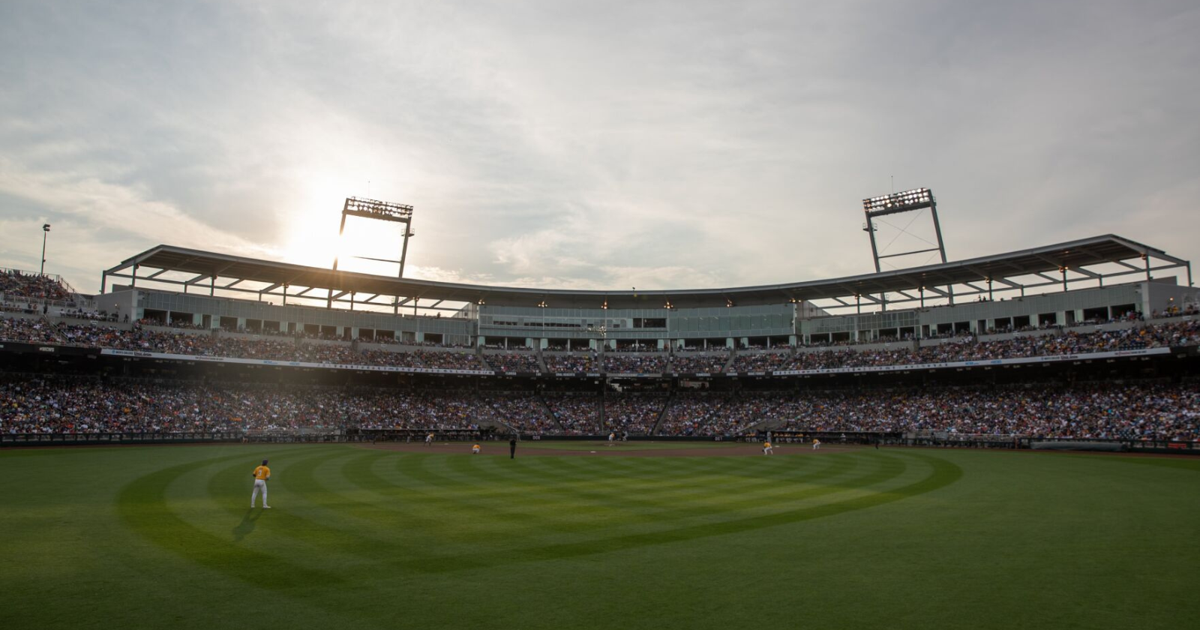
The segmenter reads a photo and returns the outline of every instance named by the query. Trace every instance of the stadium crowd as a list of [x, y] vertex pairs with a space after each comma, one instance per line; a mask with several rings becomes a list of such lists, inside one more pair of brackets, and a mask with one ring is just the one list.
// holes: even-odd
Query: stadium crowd
[[484, 354], [484, 360], [491, 369], [507, 373], [537, 373], [542, 371], [536, 352], [531, 351], [513, 351]]
[[589, 351], [580, 353], [544, 353], [543, 358], [547, 371], [551, 373], [580, 373], [597, 371], [597, 358], [595, 352]]
[[599, 401], [596, 396], [588, 394], [567, 394], [544, 394], [543, 398], [554, 417], [561, 427], [564, 435], [590, 435], [597, 434], [599, 429]]
[[0, 270], [0, 294], [8, 301], [35, 300], [40, 301], [44, 300], [59, 301], [68, 300], [71, 296], [70, 292], [57, 276], [24, 273], [18, 270]]
[[451, 351], [417, 350], [413, 351], [366, 350], [359, 353], [351, 353], [346, 363], [360, 363], [368, 365], [376, 365], [444, 370], [481, 370], [486, 369], [473, 352]]
[[[107, 348], [199, 356], [342, 364], [356, 364], [448, 370], [479, 370], [493, 368], [508, 372], [540, 372], [537, 354], [531, 351], [486, 354], [486, 365], [474, 352], [457, 349], [404, 349], [400, 346], [357, 351], [347, 342], [327, 342], [294, 336], [268, 337], [181, 329], [159, 330], [135, 324], [130, 330], [96, 324], [54, 323], [42, 318], [0, 316], [0, 340], [19, 342]], [[1031, 334], [1000, 340], [984, 340], [968, 334], [918, 348], [855, 350], [851, 348], [785, 351], [773, 350], [762, 351], [742, 350], [734, 356], [729, 369], [734, 372], [856, 368], [1035, 357], [1144, 348], [1200, 345], [1200, 320], [1187, 319], [1112, 330], [1090, 332], [1074, 329], [1048, 334]], [[670, 358], [664, 353], [605, 352], [602, 362], [594, 351], [544, 354], [546, 369], [552, 373], [594, 372], [602, 365], [606, 372], [650, 374], [668, 371], [683, 373], [719, 373], [730, 356], [725, 353], [679, 353]]]
[[726, 405], [730, 396], [724, 393], [679, 393], [672, 398], [660, 423], [656, 435], [697, 437], [710, 434], [706, 428], [718, 426]]
[[966, 387], [919, 391], [880, 391], [856, 393], [829, 393], [793, 398], [785, 414], [791, 417], [778, 428], [818, 431], [927, 431], [961, 435], [1022, 436], [1060, 438], [1128, 439], [1200, 441], [1200, 388], [1194, 382], [1185, 386], [1107, 383], [1072, 387], [1036, 386], [997, 388]]
[[672, 359], [670, 365], [670, 371], [680, 373], [708, 373], [712, 374], [722, 372], [729, 358], [728, 353], [704, 354], [698, 354], [684, 353], [675, 355]]
[[739, 351], [730, 367], [730, 371], [738, 372], [761, 371], [770, 371], [792, 369], [793, 358], [790, 352], [779, 351], [759, 352], [751, 352]]
[[159, 331], [137, 326], [129, 330], [106, 326], [51, 323], [43, 319], [19, 318], [0, 318], [0, 340], [17, 342], [92, 347], [196, 356], [241, 358], [278, 361], [368, 365], [437, 369], [482, 370], [483, 366], [473, 352], [428, 350], [400, 351], [374, 350], [356, 351], [347, 343], [310, 341], [291, 337], [265, 338], [209, 332]]
[[1024, 335], [1002, 340], [986, 341], [973, 336], [963, 336], [913, 350], [901, 349], [856, 351], [851, 349], [812, 351], [801, 351], [793, 355], [785, 353], [739, 353], [731, 364], [731, 371], [772, 371], [853, 368], [1036, 357], [1161, 347], [1174, 347], [1200, 344], [1200, 320], [1187, 320], [1120, 329], [1091, 332], [1072, 330], [1059, 334]]
[[498, 413], [499, 417], [504, 424], [524, 434], [540, 435], [547, 434], [553, 435], [562, 433], [562, 428], [550, 415], [547, 408], [534, 392], [513, 392], [511, 393], [496, 393], [488, 395], [488, 400]]
[[494, 420], [498, 412], [479, 397], [460, 393], [432, 393], [390, 389], [173, 383], [128, 380], [108, 382], [90, 378], [39, 378], [0, 380], [0, 433], [165, 433], [198, 432], [291, 432], [314, 429], [367, 428], [476, 428], [481, 420]]
[[653, 430], [661, 412], [668, 401], [667, 395], [663, 393], [610, 393], [604, 398], [605, 414], [605, 431], [638, 435], [648, 434]]
[[660, 374], [665, 372], [669, 357], [666, 353], [655, 353], [651, 352], [637, 353], [620, 352], [622, 353], [606, 352], [603, 357], [603, 370], [607, 373], [650, 374]]
[[946, 387], [942, 388], [805, 392], [676, 392], [671, 398], [661, 393], [610, 393], [604, 398], [605, 426], [600, 427], [600, 397], [590, 393], [481, 392], [316, 386], [295, 386], [97, 379], [93, 377], [6, 377], [0, 380], [0, 433], [64, 433], [293, 432], [316, 429], [473, 429], [482, 424], [505, 424], [526, 434], [596, 435], [610, 433], [649, 434], [662, 416], [655, 435], [704, 437], [739, 434], [751, 428], [802, 431], [942, 432], [950, 435], [1200, 441], [1200, 383], [1107, 383], [1103, 384]]

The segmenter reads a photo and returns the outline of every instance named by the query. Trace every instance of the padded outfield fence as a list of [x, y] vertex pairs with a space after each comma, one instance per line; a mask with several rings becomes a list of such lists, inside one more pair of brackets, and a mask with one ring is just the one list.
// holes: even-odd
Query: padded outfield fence
[[[934, 448], [1085, 451], [1158, 454], [1200, 455], [1200, 442], [1075, 438], [1051, 438], [1020, 436], [956, 435], [934, 435], [920, 436], [891, 432], [774, 431], [738, 436], [695, 437], [675, 436], [629, 436], [626, 441], [683, 442], [760, 442], [768, 438], [777, 444], [804, 445], [818, 439], [823, 445], [894, 446]], [[0, 448], [120, 445], [152, 445], [222, 443], [286, 444], [293, 443], [398, 442], [420, 442], [432, 431], [425, 429], [357, 430], [331, 432], [261, 433], [254, 434], [201, 432], [155, 433], [0, 434]], [[491, 441], [508, 439], [509, 434], [488, 428], [433, 430], [437, 441]], [[520, 434], [521, 441], [591, 441], [607, 439], [607, 435], [585, 435], [565, 436]]]

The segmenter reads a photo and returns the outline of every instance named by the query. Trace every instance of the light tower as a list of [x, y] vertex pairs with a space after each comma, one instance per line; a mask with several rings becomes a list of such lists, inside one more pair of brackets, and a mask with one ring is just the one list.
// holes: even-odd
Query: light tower
[[[863, 205], [866, 221], [863, 228], [869, 235], [874, 265], [877, 272], [881, 271], [880, 261], [884, 259], [938, 251], [943, 263], [947, 262], [937, 211], [936, 200], [931, 190], [927, 188], [920, 188], [892, 194], [864, 199]], [[931, 211], [932, 222], [936, 237], [936, 244], [929, 248], [880, 255], [875, 236], [876, 229], [874, 219], [885, 216], [922, 210], [928, 207]]]
[[[353, 197], [346, 199], [342, 213], [338, 239], [340, 244], [346, 223], [347, 217], [352, 216], [404, 224], [404, 231], [402, 236], [401, 255], [399, 260], [382, 259], [363, 256], [354, 256], [361, 259], [392, 263], [398, 263], [399, 267], [398, 277], [402, 278], [406, 258], [408, 239], [416, 234], [410, 229], [413, 212], [413, 206], [392, 203], [370, 199], [361, 199]], [[335, 255], [333, 270], [338, 270], [338, 259]]]
[[[402, 278], [406, 257], [409, 238], [415, 235], [411, 228], [413, 206], [392, 203], [376, 200], [351, 197], [346, 199], [343, 207], [338, 237], [339, 247], [344, 231], [347, 218], [351, 216], [403, 224], [403, 230], [400, 260], [394, 260], [360, 256], [353, 256], [360, 259], [399, 264], [398, 277]], [[327, 298], [327, 308], [331, 307], [335, 295], [331, 289]], [[337, 271], [339, 262], [338, 258], [335, 254], [332, 270]], [[354, 295], [351, 293], [351, 308], [353, 308]], [[399, 301], [393, 305], [397, 310]], [[414, 314], [417, 305], [414, 301]]]
[[44, 275], [44, 267], [46, 260], [45, 255], [47, 238], [51, 227], [48, 223], [43, 225], [44, 236], [43, 239], [43, 245], [39, 275]]

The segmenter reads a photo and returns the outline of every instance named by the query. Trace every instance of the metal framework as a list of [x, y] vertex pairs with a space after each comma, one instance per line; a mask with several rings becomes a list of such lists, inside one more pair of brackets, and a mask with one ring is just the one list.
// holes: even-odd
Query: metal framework
[[[398, 278], [402, 278], [404, 269], [409, 238], [415, 235], [410, 229], [414, 208], [409, 205], [396, 204], [372, 199], [361, 199], [354, 197], [346, 198], [342, 212], [338, 238], [340, 243], [346, 223], [347, 217], [351, 216], [400, 223], [404, 225], [404, 230], [402, 238], [401, 255], [399, 261], [359, 256], [356, 258], [399, 264]], [[336, 256], [332, 267], [335, 272], [338, 268], [338, 259]]]
[[1069, 289], [1072, 282], [1104, 285], [1121, 281], [1154, 279], [1155, 274], [1168, 271], [1185, 272], [1188, 285], [1192, 285], [1191, 263], [1140, 243], [1111, 234], [1014, 252], [926, 266], [824, 280], [733, 288], [650, 290], [560, 290], [447, 283], [332, 270], [161, 245], [127, 259], [102, 273], [102, 293], [107, 291], [109, 278], [126, 280], [134, 288], [139, 281], [188, 291], [201, 286], [212, 296], [218, 291], [283, 299], [319, 300], [327, 305], [391, 307], [395, 313], [401, 306], [459, 313], [463, 304], [554, 308], [623, 309], [663, 308], [666, 314], [678, 309], [777, 304], [810, 304], [831, 310], [925, 306], [926, 299], [978, 298], [990, 299], [1041, 290]]
[[[947, 258], [937, 213], [936, 199], [929, 188], [921, 188], [865, 199], [863, 205], [866, 221], [863, 228], [869, 235], [874, 265], [877, 272], [882, 271], [880, 261], [886, 258], [892, 258], [932, 252], [938, 252], [943, 263], [947, 263]], [[922, 210], [930, 208], [937, 241], [935, 247], [910, 251], [880, 255], [876, 241], [874, 219], [885, 216]]]

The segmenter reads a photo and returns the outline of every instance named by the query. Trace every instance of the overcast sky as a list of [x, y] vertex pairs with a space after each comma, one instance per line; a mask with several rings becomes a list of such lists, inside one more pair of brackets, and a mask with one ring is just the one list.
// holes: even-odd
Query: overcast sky
[[[52, 224], [46, 271], [63, 274], [78, 290], [97, 291], [102, 268], [161, 243], [324, 266], [330, 264], [343, 198], [357, 194], [416, 206], [407, 276], [467, 282], [587, 288], [703, 288], [818, 279], [872, 271], [860, 199], [912, 187], [934, 189], [951, 260], [1112, 232], [1200, 261], [1200, 2], [1107, 1], [903, 2], [376, 2], [78, 2], [5, 0], [0, 9], [0, 266], [37, 270], [44, 221]], [[392, 257], [398, 232], [359, 221], [346, 229], [360, 256]], [[891, 247], [928, 240], [927, 216], [895, 217], [895, 228], [914, 221]], [[390, 274], [392, 269], [349, 260], [342, 267]]]

